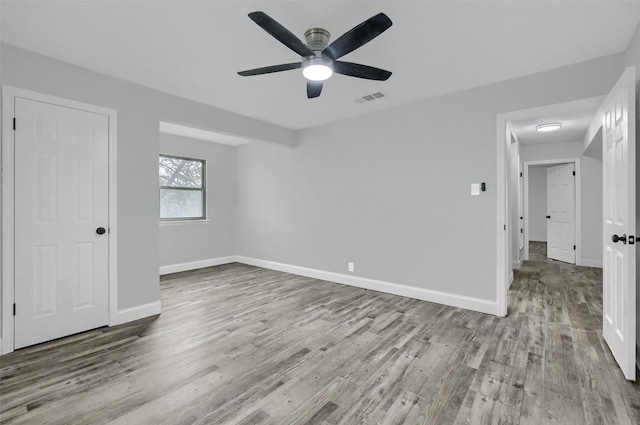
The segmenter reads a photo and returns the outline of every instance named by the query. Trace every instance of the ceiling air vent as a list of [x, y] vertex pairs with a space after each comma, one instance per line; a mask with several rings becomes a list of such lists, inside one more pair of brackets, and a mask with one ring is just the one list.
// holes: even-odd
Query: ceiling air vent
[[357, 103], [364, 103], [372, 101], [381, 98], [385, 96], [384, 94], [380, 92], [376, 92], [376, 93], [371, 94], [355, 99], [356, 104]]

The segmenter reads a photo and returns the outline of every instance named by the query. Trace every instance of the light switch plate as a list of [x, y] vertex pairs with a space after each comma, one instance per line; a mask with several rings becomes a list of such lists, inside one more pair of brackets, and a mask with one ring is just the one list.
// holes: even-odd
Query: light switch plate
[[480, 193], [480, 184], [478, 183], [475, 183], [471, 184], [471, 195], [476, 196], [478, 196]]

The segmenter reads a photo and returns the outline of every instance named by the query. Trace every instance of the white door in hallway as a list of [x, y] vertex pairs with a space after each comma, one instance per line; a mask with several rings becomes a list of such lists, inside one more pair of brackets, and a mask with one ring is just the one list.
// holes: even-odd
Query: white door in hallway
[[635, 151], [635, 68], [628, 68], [607, 97], [603, 105], [603, 190], [604, 194], [603, 229], [604, 250], [603, 255], [603, 333], [607, 343], [626, 378], [634, 381], [636, 377], [635, 355], [636, 347], [636, 236]]
[[109, 117], [104, 115], [47, 103], [15, 97], [14, 110], [16, 120], [15, 139], [15, 340], [15, 349], [106, 325], [108, 320], [108, 235], [97, 228], [108, 228], [108, 151]]
[[575, 264], [575, 163], [569, 163], [547, 168], [547, 257], [568, 263]]

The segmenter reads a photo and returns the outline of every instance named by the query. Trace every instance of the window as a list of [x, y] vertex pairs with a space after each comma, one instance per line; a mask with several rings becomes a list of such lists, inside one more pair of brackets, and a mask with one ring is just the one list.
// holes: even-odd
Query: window
[[178, 220], [205, 219], [205, 161], [203, 160], [164, 155], [160, 155], [159, 162], [160, 206], [160, 220]]

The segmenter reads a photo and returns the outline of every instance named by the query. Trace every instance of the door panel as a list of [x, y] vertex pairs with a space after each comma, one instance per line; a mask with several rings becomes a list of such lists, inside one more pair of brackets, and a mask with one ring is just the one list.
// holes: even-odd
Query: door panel
[[[603, 233], [604, 248], [603, 259], [603, 327], [604, 337], [626, 378], [635, 381], [636, 319], [636, 268], [636, 244], [630, 240], [635, 233], [635, 122], [632, 115], [635, 108], [635, 68], [628, 68], [607, 97], [603, 105], [603, 176], [604, 180]], [[615, 242], [611, 239], [615, 236], [627, 236], [629, 240]]]
[[16, 97], [14, 106], [17, 125], [15, 136], [15, 349], [105, 325], [108, 321], [108, 236], [95, 234], [96, 227], [108, 227], [108, 117], [104, 115]]
[[568, 263], [575, 264], [575, 175], [575, 163], [570, 163], [547, 168], [547, 213], [548, 217], [547, 222], [547, 257]]

